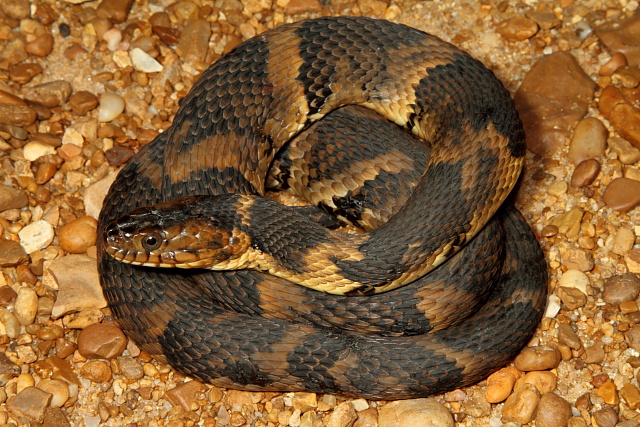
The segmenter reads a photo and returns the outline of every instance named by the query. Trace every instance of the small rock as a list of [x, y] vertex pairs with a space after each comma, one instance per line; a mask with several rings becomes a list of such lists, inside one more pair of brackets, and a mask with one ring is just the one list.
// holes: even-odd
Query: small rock
[[113, 120], [119, 116], [124, 110], [125, 106], [125, 102], [123, 98], [118, 95], [109, 92], [105, 92], [101, 98], [99, 110], [98, 117], [99, 122], [108, 122]]
[[640, 32], [638, 22], [640, 22], [640, 16], [635, 14], [629, 18], [617, 20], [611, 20], [602, 25], [596, 27], [596, 34], [603, 45], [613, 54], [620, 52], [625, 55], [629, 64], [637, 66], [640, 65], [640, 43], [637, 41], [640, 40]]
[[604, 282], [603, 296], [603, 300], [609, 304], [616, 305], [626, 301], [634, 301], [640, 294], [640, 279], [635, 274], [629, 273], [625, 273], [626, 274], [612, 276]]
[[521, 374], [518, 370], [512, 367], [505, 367], [487, 377], [487, 387], [485, 391], [485, 396], [488, 403], [498, 403], [504, 401], [512, 392], [514, 384]]
[[74, 370], [69, 361], [65, 360], [58, 356], [52, 356], [46, 359], [46, 363], [52, 368], [52, 372], [51, 379], [57, 379], [62, 380], [69, 384], [80, 385], [80, 382]]
[[611, 58], [600, 68], [599, 73], [602, 76], [610, 76], [614, 74], [618, 69], [627, 65], [627, 60], [623, 53], [618, 52], [613, 54]]
[[138, 361], [133, 358], [129, 356], [122, 356], [117, 358], [121, 373], [129, 380], [138, 380], [144, 377], [144, 371], [142, 365]]
[[527, 373], [520, 379], [516, 385], [516, 389], [517, 388], [521, 387], [521, 384], [533, 384], [541, 395], [554, 391], [556, 387], [557, 383], [557, 379], [556, 375], [552, 372], [548, 371], [533, 371]]
[[318, 0], [292, 0], [287, 3], [284, 9], [285, 14], [290, 15], [295, 15], [305, 13], [319, 13], [322, 9], [322, 3]]
[[624, 260], [626, 264], [628, 269], [631, 273], [640, 274], [640, 249], [633, 249], [626, 252], [624, 256]]
[[186, 411], [191, 411], [192, 405], [198, 401], [198, 395], [205, 392], [207, 388], [206, 386], [198, 381], [192, 380], [181, 384], [166, 392], [166, 396], [175, 406], [179, 405]]
[[28, 142], [23, 148], [23, 154], [25, 159], [29, 161], [34, 161], [44, 156], [49, 155], [55, 154], [56, 152], [55, 148], [49, 145], [38, 142]]
[[37, 85], [29, 88], [26, 93], [25, 98], [30, 101], [41, 104], [48, 107], [55, 107], [62, 104], [67, 101], [72, 91], [72, 87], [69, 82], [62, 80], [58, 80]]
[[532, 421], [539, 403], [540, 396], [535, 386], [530, 384], [525, 384], [521, 387], [513, 392], [505, 402], [502, 413], [502, 420], [510, 422], [528, 423]]
[[605, 355], [604, 348], [604, 343], [601, 341], [596, 341], [592, 346], [585, 349], [584, 361], [588, 364], [596, 364], [601, 363], [604, 359]]
[[10, 78], [15, 82], [23, 85], [29, 82], [36, 76], [42, 73], [42, 67], [37, 63], [21, 63], [12, 67], [10, 71]]
[[66, 403], [70, 396], [69, 388], [65, 382], [60, 380], [47, 378], [42, 380], [37, 384], [37, 388], [51, 394], [52, 398], [50, 404], [51, 407], [62, 407]]
[[21, 20], [30, 17], [30, 4], [28, 0], [4, 0], [0, 5], [0, 9], [3, 13], [12, 18], [17, 20]]
[[631, 104], [626, 102], [615, 105], [609, 115], [609, 120], [614, 129], [618, 132], [619, 135], [628, 141], [637, 148], [640, 148], [640, 111]]
[[[351, 427], [355, 422], [357, 418], [356, 412], [350, 402], [342, 402], [337, 406], [331, 414], [328, 421], [326, 425], [328, 427]], [[395, 425], [401, 426], [404, 424], [400, 423]], [[419, 425], [420, 423], [416, 424], [410, 424], [413, 425]]]
[[611, 149], [616, 152], [621, 163], [626, 164], [633, 164], [640, 160], [640, 149], [636, 148], [628, 141], [622, 138], [616, 137], [612, 137], [608, 139], [608, 144]]
[[600, 163], [594, 159], [588, 159], [579, 163], [576, 167], [572, 176], [571, 181], [571, 186], [576, 188], [580, 188], [585, 187], [591, 184], [595, 180], [599, 173], [601, 169]]
[[568, 249], [564, 245], [560, 249], [560, 254], [563, 264], [569, 269], [576, 269], [583, 272], [591, 271], [595, 265], [592, 253], [593, 252], [581, 249]]
[[88, 359], [94, 359], [98, 358], [111, 359], [121, 355], [127, 344], [127, 339], [123, 332], [117, 326], [104, 323], [100, 323], [91, 325], [81, 331], [78, 337], [78, 352], [84, 357]]
[[314, 393], [295, 393], [292, 399], [292, 407], [295, 409], [299, 409], [302, 413], [316, 409], [318, 404], [317, 399], [317, 395]]
[[582, 348], [582, 344], [579, 337], [571, 327], [570, 325], [566, 324], [558, 324], [558, 338], [559, 342], [566, 345], [571, 348], [575, 350]]
[[28, 197], [25, 192], [6, 185], [0, 185], [0, 212], [2, 212], [11, 209], [20, 209], [28, 205]]
[[120, 23], [125, 21], [127, 17], [132, 4], [133, 4], [133, 0], [102, 0], [98, 6], [96, 10], [96, 15], [100, 18], [109, 19], [116, 23]]
[[619, 403], [619, 399], [617, 390], [615, 384], [610, 379], [605, 382], [598, 388], [597, 395], [603, 399], [605, 403], [612, 405], [616, 405]]
[[133, 48], [129, 54], [134, 68], [141, 72], [150, 73], [159, 72], [163, 70], [163, 66], [156, 60], [148, 54], [143, 50], [139, 48]]
[[28, 126], [35, 122], [37, 115], [36, 111], [25, 105], [16, 104], [0, 103], [0, 124], [7, 124], [24, 127]]
[[496, 27], [496, 31], [502, 36], [509, 41], [522, 41], [532, 37], [538, 32], [538, 25], [534, 21], [523, 16], [516, 16], [499, 23]]
[[560, 351], [552, 347], [543, 345], [543, 346], [526, 347], [515, 359], [514, 364], [518, 370], [527, 372], [530, 371], [539, 371], [553, 369], [557, 367], [561, 360], [561, 355]]
[[578, 308], [582, 307], [586, 304], [587, 300], [587, 295], [578, 289], [560, 286], [557, 293], [563, 304], [565, 304], [569, 310], [574, 310]]
[[123, 165], [135, 154], [134, 150], [130, 147], [117, 144], [113, 147], [105, 152], [105, 157], [108, 163], [114, 167], [118, 167]]
[[111, 380], [112, 376], [112, 371], [108, 363], [100, 360], [90, 360], [85, 363], [82, 367], [80, 371], [80, 375], [85, 378], [93, 382], [100, 383], [107, 382]]
[[93, 93], [86, 91], [78, 91], [72, 95], [69, 99], [69, 105], [72, 110], [75, 114], [79, 116], [83, 116], [98, 106], [98, 99]]
[[527, 148], [534, 153], [544, 157], [561, 149], [570, 136], [573, 125], [584, 117], [594, 96], [596, 85], [580, 67], [574, 57], [566, 52], [557, 52], [542, 58], [531, 68], [517, 92], [514, 99], [522, 120], [527, 136]]
[[589, 279], [587, 275], [581, 271], [573, 269], [574, 270], [567, 270], [558, 281], [558, 284], [563, 287], [574, 288], [580, 290], [583, 294], [587, 294], [587, 288], [589, 284]]
[[623, 387], [620, 391], [620, 395], [623, 399], [629, 408], [633, 410], [640, 408], [640, 390], [634, 385], [629, 383], [625, 383]]
[[[358, 412], [358, 418], [355, 423], [353, 427], [378, 427], [379, 425], [378, 420], [379, 416], [376, 408], [370, 408]], [[299, 427], [303, 427], [302, 423]], [[310, 424], [311, 427], [314, 424]], [[312, 413], [311, 411], [307, 413]]]
[[605, 126], [599, 119], [592, 117], [588, 117], [581, 120], [576, 126], [569, 148], [568, 158], [572, 163], [577, 165], [585, 160], [601, 157], [605, 154], [608, 132]]
[[95, 259], [84, 255], [69, 255], [50, 262], [44, 273], [43, 283], [52, 288], [59, 291], [51, 313], [52, 318], [56, 319], [70, 312], [92, 309], [100, 309], [106, 307], [107, 303], [102, 293]]
[[94, 218], [97, 219], [102, 208], [103, 202], [110, 187], [118, 174], [114, 172], [109, 175], [105, 178], [92, 184], [86, 188], [84, 195], [85, 212]]
[[441, 404], [433, 399], [426, 399], [416, 399], [391, 402], [384, 406], [380, 409], [378, 422], [380, 426], [391, 426], [404, 427], [425, 426], [438, 427], [443, 426], [454, 426], [453, 418], [450, 412]]
[[50, 407], [45, 410], [45, 413], [43, 423], [42, 422], [43, 427], [70, 427], [70, 424], [66, 417], [65, 413], [62, 409], [55, 407]]
[[45, 411], [51, 401], [52, 395], [35, 387], [27, 387], [7, 402], [7, 409], [15, 416], [20, 418], [23, 417], [36, 422], [43, 422]]
[[584, 212], [580, 208], [576, 207], [565, 213], [555, 216], [551, 221], [551, 225], [554, 225], [558, 227], [559, 233], [565, 234], [566, 236], [571, 238], [575, 237], [579, 234], [581, 222]]
[[622, 177], [614, 179], [607, 187], [602, 196], [603, 200], [608, 207], [623, 213], [628, 212], [640, 204], [640, 181]]
[[30, 254], [38, 250], [44, 249], [51, 244], [55, 236], [54, 229], [52, 225], [46, 221], [42, 220], [38, 220], [26, 226], [19, 231], [18, 235], [20, 239], [20, 243], [26, 252]]
[[43, 57], [48, 55], [52, 52], [54, 43], [54, 39], [52, 34], [48, 33], [45, 33], [40, 35], [33, 41], [29, 43], [25, 46], [25, 50], [29, 53], [36, 56]]
[[598, 427], [610, 427], [621, 426], [618, 422], [618, 415], [615, 409], [611, 406], [607, 406], [597, 411], [593, 412], [593, 419], [597, 424]]
[[567, 426], [569, 420], [572, 416], [571, 405], [563, 398], [553, 393], [548, 393], [541, 396], [535, 420], [537, 427], [562, 427]]
[[34, 288], [22, 286], [18, 290], [14, 309], [14, 313], [21, 325], [30, 325], [33, 323], [38, 310], [38, 297]]
[[562, 23], [561, 19], [560, 19], [549, 9], [544, 9], [542, 10], [530, 10], [526, 12], [527, 17], [535, 21], [541, 29], [546, 30], [553, 28], [559, 27]]
[[68, 253], [76, 254], [85, 253], [88, 248], [96, 244], [97, 234], [96, 236], [97, 222], [93, 217], [87, 216], [83, 216], [61, 227], [58, 231], [58, 236], [60, 247]]
[[181, 35], [176, 51], [180, 55], [184, 62], [193, 63], [204, 62], [209, 48], [209, 40], [211, 33], [211, 27], [209, 22], [203, 19], [193, 19], [188, 21]]

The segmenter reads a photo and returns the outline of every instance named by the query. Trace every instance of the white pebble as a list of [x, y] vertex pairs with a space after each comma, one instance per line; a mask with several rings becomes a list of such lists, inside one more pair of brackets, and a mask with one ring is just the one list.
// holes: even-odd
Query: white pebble
[[98, 118], [99, 122], [108, 122], [113, 120], [119, 116], [124, 110], [125, 106], [125, 102], [123, 98], [118, 95], [109, 92], [105, 92], [101, 98]]
[[559, 280], [559, 285], [561, 286], [578, 289], [579, 290], [586, 295], [587, 293], [587, 286], [589, 283], [589, 279], [586, 274], [581, 271], [574, 269], [568, 269]]
[[50, 245], [53, 240], [55, 235], [53, 226], [45, 220], [38, 220], [26, 226], [19, 231], [18, 235], [20, 239], [20, 243], [24, 250], [29, 254], [42, 249]]
[[107, 43], [109, 50], [113, 52], [117, 50], [118, 45], [122, 39], [122, 35], [121, 31], [116, 28], [112, 28], [103, 34], [103, 38]]
[[28, 142], [23, 148], [23, 155], [26, 160], [30, 161], [34, 161], [43, 156], [55, 153], [55, 148], [49, 145], [37, 142]]
[[555, 318], [559, 311], [561, 307], [561, 302], [559, 297], [555, 295], [549, 295], [548, 297], [546, 310], [544, 314], [544, 317]]
[[147, 73], [159, 72], [163, 70], [163, 66], [159, 62], [149, 55], [143, 50], [136, 47], [131, 50], [129, 54], [132, 62], [135, 69]]

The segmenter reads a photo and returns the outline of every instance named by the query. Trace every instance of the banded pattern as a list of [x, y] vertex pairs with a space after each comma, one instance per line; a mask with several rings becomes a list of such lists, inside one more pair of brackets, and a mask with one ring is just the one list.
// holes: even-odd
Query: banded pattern
[[[545, 269], [540, 250], [522, 218], [510, 210], [482, 233], [499, 236], [502, 227], [507, 238], [502, 266], [481, 267], [480, 258], [500, 258], [502, 243], [478, 239], [435, 272], [435, 295], [423, 291], [424, 283], [414, 281], [445, 260], [487, 223], [515, 183], [524, 155], [522, 128], [505, 88], [481, 64], [439, 39], [400, 25], [362, 18], [322, 18], [280, 27], [244, 43], [205, 72], [185, 100], [171, 128], [146, 147], [121, 171], [106, 200], [99, 224], [101, 230], [118, 217], [138, 207], [192, 195], [262, 194], [275, 154], [296, 135], [333, 110], [348, 104], [362, 105], [405, 128], [432, 146], [427, 169], [400, 211], [369, 232], [339, 238], [340, 247], [331, 240], [336, 232], [324, 230], [317, 245], [283, 261], [305, 273], [310, 262], [330, 260], [333, 267], [311, 287], [335, 277], [344, 278], [340, 292], [402, 288], [369, 297], [350, 297], [318, 293], [259, 272], [245, 270], [217, 272], [163, 270], [137, 267], [117, 262], [99, 246], [101, 280], [110, 305], [127, 334], [149, 353], [163, 356], [179, 371], [220, 385], [255, 390], [308, 390], [389, 399], [425, 395], [477, 381], [509, 360], [529, 338], [540, 317], [544, 298]], [[441, 301], [475, 287], [477, 282], [485, 284], [469, 310], [447, 310]], [[344, 219], [373, 217], [371, 206], [354, 204]], [[471, 265], [468, 281], [446, 278], [446, 272], [457, 271], [458, 277]], [[233, 227], [250, 231], [253, 220], [246, 216]], [[229, 212], [249, 211], [254, 204], [233, 204]], [[292, 172], [280, 163], [281, 178]], [[355, 183], [349, 191], [360, 191], [364, 184]], [[335, 197], [330, 194], [324, 203], [328, 206]], [[381, 132], [378, 122], [370, 132]]]

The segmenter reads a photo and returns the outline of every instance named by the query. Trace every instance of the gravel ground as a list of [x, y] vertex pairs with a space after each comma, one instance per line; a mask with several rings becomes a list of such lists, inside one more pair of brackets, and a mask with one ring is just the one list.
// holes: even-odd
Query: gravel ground
[[[640, 136], [640, 19], [637, 0], [486, 1], [440, 1], [338, 0], [325, 3], [313, 0], [183, 1], [70, 1], [2, 0], [0, 10], [0, 344], [0, 425], [94, 426], [101, 425], [311, 426], [426, 425], [494, 426], [533, 423], [540, 426], [639, 426], [640, 312], [637, 305], [640, 286]], [[549, 308], [530, 346], [515, 363], [487, 381], [426, 400], [399, 403], [373, 402], [306, 393], [256, 393], [229, 391], [193, 382], [156, 361], [126, 340], [113, 321], [100, 292], [95, 269], [95, 227], [101, 198], [119, 166], [170, 124], [181, 100], [202, 70], [241, 41], [284, 22], [322, 15], [341, 15], [382, 17], [428, 31], [465, 49], [492, 69], [515, 96], [528, 132], [529, 154], [516, 201], [538, 236], [549, 265]]]

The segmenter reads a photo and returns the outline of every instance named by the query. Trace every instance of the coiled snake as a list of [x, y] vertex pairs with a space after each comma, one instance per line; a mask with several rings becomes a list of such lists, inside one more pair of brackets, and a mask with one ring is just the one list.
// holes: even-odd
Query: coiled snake
[[[185, 99], [170, 128], [145, 147], [121, 170], [106, 199], [100, 218], [99, 269], [105, 296], [124, 331], [145, 351], [162, 358], [183, 373], [220, 386], [250, 390], [302, 390], [381, 399], [406, 398], [433, 394], [476, 382], [509, 361], [527, 343], [541, 317], [546, 291], [545, 263], [534, 236], [516, 210], [507, 206], [492, 220], [518, 179], [524, 155], [524, 133], [508, 92], [489, 70], [454, 46], [409, 27], [380, 20], [344, 17], [315, 19], [280, 26], [243, 43], [204, 72]], [[349, 233], [328, 229], [295, 210], [263, 198], [266, 183], [297, 192], [341, 218], [367, 228], [363, 233]], [[302, 154], [309, 140], [327, 139], [313, 155]], [[398, 192], [394, 174], [411, 182], [412, 192]], [[387, 200], [392, 193], [407, 194], [401, 208]], [[414, 136], [383, 137], [382, 132], [398, 133], [402, 127]], [[390, 148], [389, 139], [400, 139], [403, 149]], [[353, 128], [362, 128], [364, 136], [350, 136]], [[148, 266], [180, 266], [188, 269], [161, 269]], [[200, 266], [226, 271], [211, 271], [194, 268]], [[387, 120], [374, 118], [368, 108]], [[340, 163], [343, 170], [328, 170]], [[418, 170], [407, 175], [402, 168]], [[377, 208], [383, 220], [374, 219]]]

